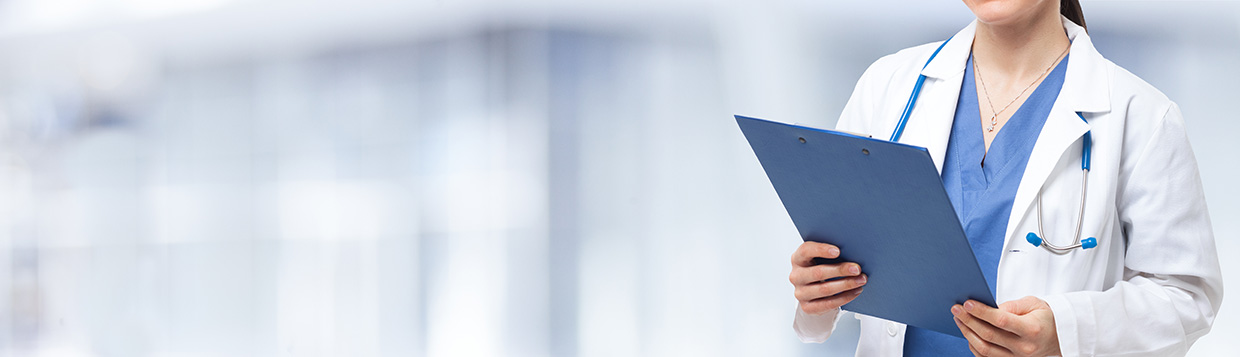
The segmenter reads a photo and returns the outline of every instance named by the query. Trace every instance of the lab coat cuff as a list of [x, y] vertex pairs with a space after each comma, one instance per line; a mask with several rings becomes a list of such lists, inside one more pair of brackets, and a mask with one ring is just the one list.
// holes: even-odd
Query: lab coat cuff
[[1062, 356], [1086, 356], [1093, 355], [1092, 351], [1094, 346], [1092, 336], [1094, 323], [1092, 310], [1088, 304], [1074, 305], [1067, 295], [1060, 294], [1042, 298], [1050, 307], [1054, 316], [1055, 327]]
[[808, 343], [822, 343], [831, 335], [833, 331], [841, 313], [840, 307], [819, 315], [810, 315], [797, 306], [794, 321], [794, 328], [800, 341]]

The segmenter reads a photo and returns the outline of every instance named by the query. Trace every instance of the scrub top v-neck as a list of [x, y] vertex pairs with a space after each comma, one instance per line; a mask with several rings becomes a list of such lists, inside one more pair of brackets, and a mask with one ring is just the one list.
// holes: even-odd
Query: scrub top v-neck
[[[1033, 147], [1062, 87], [1068, 61], [1067, 56], [1052, 70], [1004, 125], [991, 143], [990, 150], [986, 151], [971, 55], [967, 63], [942, 172], [943, 183], [992, 293], [996, 290], [997, 268], [1004, 241], [1007, 223], [1012, 207], [1015, 195]], [[904, 356], [971, 356], [966, 340], [932, 331], [909, 326], [905, 335]]]

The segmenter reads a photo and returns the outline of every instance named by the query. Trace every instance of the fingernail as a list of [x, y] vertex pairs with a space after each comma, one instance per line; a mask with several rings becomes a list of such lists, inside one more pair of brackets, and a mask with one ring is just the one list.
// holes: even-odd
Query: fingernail
[[958, 316], [961, 315], [962, 311], [961, 310], [958, 306], [953, 306], [951, 309], [951, 311], [954, 316]]
[[971, 311], [975, 308], [975, 303], [972, 301], [967, 301], [964, 305], [966, 310]]
[[862, 285], [866, 284], [867, 280], [866, 276], [862, 275], [857, 278], [857, 283], [858, 285]]
[[859, 274], [860, 272], [859, 266], [855, 265], [851, 265], [849, 268], [849, 272], [852, 274]]
[[839, 249], [834, 247], [833, 247], [829, 249], [829, 254], [833, 257], [837, 257], [839, 254]]

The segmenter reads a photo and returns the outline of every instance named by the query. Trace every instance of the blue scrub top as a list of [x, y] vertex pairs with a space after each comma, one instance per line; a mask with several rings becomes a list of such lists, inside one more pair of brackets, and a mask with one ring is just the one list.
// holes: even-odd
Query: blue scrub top
[[[966, 68], [942, 172], [942, 179], [949, 198], [961, 223], [991, 291], [995, 294], [997, 270], [1009, 218], [1015, 195], [1033, 147], [1062, 87], [1068, 61], [1067, 57], [1057, 65], [1004, 125], [986, 152], [972, 61], [970, 55]], [[904, 348], [904, 356], [971, 356], [966, 340], [932, 331], [909, 326], [906, 333]]]

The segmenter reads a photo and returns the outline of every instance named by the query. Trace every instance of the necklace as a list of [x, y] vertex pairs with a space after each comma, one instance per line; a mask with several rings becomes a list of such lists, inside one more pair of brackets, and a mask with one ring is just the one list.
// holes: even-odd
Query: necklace
[[997, 116], [1005, 111], [1016, 101], [1020, 98], [1036, 83], [1049, 73], [1057, 62], [1069, 51], [1070, 47], [1069, 45], [1060, 55], [1056, 57], [1043, 73], [1027, 86], [1014, 98], [1001, 109], [998, 112], [994, 111], [994, 106], [988, 93], [985, 82], [981, 74], [976, 60], [973, 61], [973, 67], [978, 79], [982, 84], [984, 93], [992, 113], [990, 120], [990, 125], [986, 132], [993, 132], [997, 124]]

